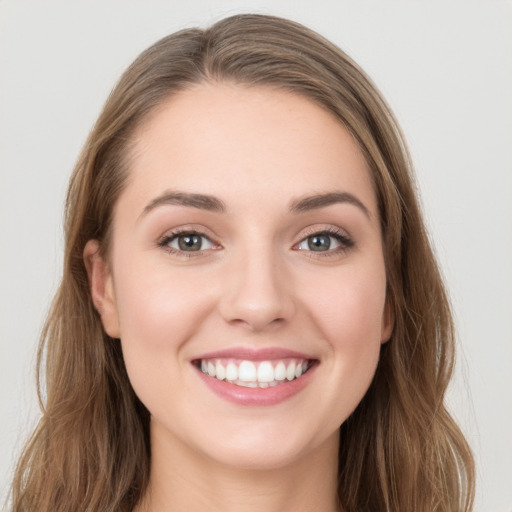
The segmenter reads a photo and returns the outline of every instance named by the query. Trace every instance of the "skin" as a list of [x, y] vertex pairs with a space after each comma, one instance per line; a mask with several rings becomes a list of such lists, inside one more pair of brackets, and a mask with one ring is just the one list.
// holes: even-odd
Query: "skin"
[[[109, 335], [120, 339], [131, 384], [151, 414], [152, 459], [150, 489], [139, 510], [210, 510], [235, 511], [339, 510], [336, 497], [338, 429], [362, 399], [374, 375], [381, 346], [389, 337], [394, 324], [386, 306], [386, 276], [376, 199], [366, 162], [351, 135], [332, 115], [307, 99], [282, 91], [225, 84], [200, 84], [173, 97], [159, 107], [136, 133], [129, 179], [114, 210], [112, 243], [108, 261], [101, 259], [95, 239], [88, 242], [84, 255], [90, 278], [92, 295]], [[279, 404], [258, 407], [235, 404], [216, 395], [203, 383], [191, 361], [201, 353], [233, 347], [277, 347], [303, 352], [319, 362], [302, 391]], [[212, 196], [223, 202], [225, 212], [155, 201], [170, 190]], [[302, 211], [290, 211], [291, 204], [311, 195], [329, 193], [351, 194], [360, 204], [347, 200]], [[203, 251], [177, 251], [179, 238], [171, 240], [171, 249], [158, 245], [165, 237], [173, 236], [177, 228], [204, 234]], [[348, 245], [326, 235], [331, 250], [311, 250], [309, 235], [334, 230], [350, 241]]]

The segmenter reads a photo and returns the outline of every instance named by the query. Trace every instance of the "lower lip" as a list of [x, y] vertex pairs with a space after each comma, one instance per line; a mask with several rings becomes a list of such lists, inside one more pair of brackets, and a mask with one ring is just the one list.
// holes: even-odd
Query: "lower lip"
[[315, 364], [304, 374], [299, 378], [270, 387], [266, 388], [252, 388], [240, 386], [216, 379], [205, 374], [198, 369], [197, 372], [202, 381], [217, 395], [226, 400], [240, 405], [253, 406], [268, 406], [280, 403], [294, 396], [307, 386], [312, 377], [317, 365]]

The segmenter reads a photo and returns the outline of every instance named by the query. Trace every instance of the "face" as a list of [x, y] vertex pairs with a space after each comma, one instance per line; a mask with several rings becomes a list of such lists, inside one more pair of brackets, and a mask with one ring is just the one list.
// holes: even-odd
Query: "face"
[[374, 375], [382, 343], [388, 339], [392, 327], [385, 306], [386, 277], [376, 199], [366, 162], [348, 131], [327, 112], [308, 100], [284, 91], [228, 85], [198, 85], [164, 102], [136, 134], [128, 183], [116, 204], [113, 221], [113, 235], [108, 262], [102, 260], [92, 240], [84, 251], [91, 279], [93, 297], [109, 334], [120, 338], [128, 373], [135, 392], [151, 413], [152, 443], [227, 465], [256, 468], [279, 467], [306, 458], [322, 449], [336, 450], [338, 429], [362, 399]]

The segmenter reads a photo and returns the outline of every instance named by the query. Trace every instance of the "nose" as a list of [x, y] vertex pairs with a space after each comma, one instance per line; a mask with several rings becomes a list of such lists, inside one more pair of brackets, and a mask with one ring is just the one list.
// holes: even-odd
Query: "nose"
[[233, 325], [241, 325], [254, 332], [260, 332], [272, 327], [289, 322], [295, 313], [295, 307], [292, 290], [292, 283], [282, 265], [278, 265], [277, 258], [273, 257], [271, 251], [261, 251], [240, 255], [235, 264], [230, 265], [229, 274], [223, 284], [223, 296], [219, 306], [221, 314], [225, 321]]

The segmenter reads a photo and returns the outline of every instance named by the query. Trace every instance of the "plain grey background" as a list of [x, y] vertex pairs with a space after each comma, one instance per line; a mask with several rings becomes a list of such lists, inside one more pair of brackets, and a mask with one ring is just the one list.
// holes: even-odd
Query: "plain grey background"
[[69, 1], [0, 0], [0, 502], [5, 497], [15, 457], [38, 415], [34, 378], [34, 363], [38, 334], [59, 279], [62, 254], [62, 207], [67, 180], [85, 138], [117, 78], [138, 53], [164, 35], [186, 26], [205, 26], [226, 15], [249, 11], [282, 15], [301, 22], [322, 33], [348, 52], [372, 77], [390, 103], [402, 125], [414, 158], [427, 221], [449, 288], [456, 316], [460, 339], [457, 372], [447, 400], [466, 433], [476, 455], [478, 474], [477, 511], [512, 512], [512, 151], [512, 3], [492, 0], [394, 1], [372, 0], [178, 1]]

